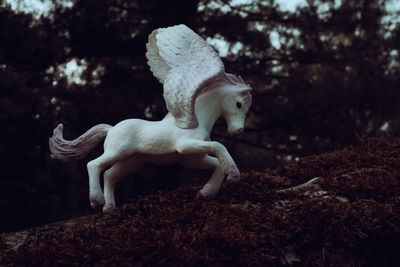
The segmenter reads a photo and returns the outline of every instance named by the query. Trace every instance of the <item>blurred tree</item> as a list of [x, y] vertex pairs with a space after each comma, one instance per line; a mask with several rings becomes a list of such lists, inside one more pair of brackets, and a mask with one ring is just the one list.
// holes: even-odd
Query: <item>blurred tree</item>
[[[242, 137], [226, 136], [224, 122], [218, 122], [214, 137], [228, 145], [242, 170], [271, 168], [296, 160], [302, 156], [339, 148], [356, 142], [356, 136], [374, 136], [384, 133], [398, 135], [400, 130], [399, 115], [396, 108], [399, 101], [399, 45], [400, 37], [399, 9], [392, 1], [372, 0], [307, 0], [293, 12], [282, 8], [279, 1], [262, 1], [210, 0], [187, 1], [136, 0], [132, 1], [110, 0], [49, 1], [52, 7], [48, 13], [37, 16], [16, 9], [6, 1], [0, 1], [0, 107], [0, 166], [3, 174], [0, 179], [0, 232], [90, 212], [87, 197], [87, 180], [84, 162], [68, 164], [50, 161], [47, 140], [53, 128], [60, 122], [64, 122], [66, 138], [74, 138], [95, 124], [104, 122], [114, 124], [124, 119], [134, 117], [155, 120], [161, 119], [166, 113], [161, 86], [149, 71], [145, 57], [145, 43], [150, 32], [156, 28], [184, 23], [202, 35], [220, 52], [228, 72], [242, 75], [254, 89], [254, 103], [248, 118], [248, 129]], [[148, 167], [139, 174], [136, 180], [126, 180], [121, 187], [120, 203], [136, 194], [154, 192], [163, 188], [170, 188], [181, 182], [177, 177], [180, 169]]]
[[[399, 6], [396, 11], [389, 10], [396, 5], [390, 1], [367, 0], [363, 1], [317, 1], [309, 1], [294, 12], [282, 11], [276, 1], [249, 1], [245, 4], [237, 4], [233, 1], [201, 1], [199, 20], [207, 19], [202, 25], [207, 33], [212, 33], [216, 38], [225, 40], [231, 44], [229, 53], [225, 59], [227, 69], [243, 75], [256, 89], [251, 117], [250, 126], [243, 140], [233, 139], [232, 145], [236, 145], [239, 152], [244, 148], [239, 142], [257, 147], [261, 158], [269, 158], [270, 162], [264, 160], [264, 165], [260, 167], [260, 162], [254, 160], [256, 150], [252, 151], [251, 163], [245, 165], [252, 168], [273, 166], [280, 161], [291, 161], [301, 156], [339, 148], [354, 143], [358, 134], [362, 136], [375, 136], [385, 131], [395, 135], [399, 133], [397, 105], [399, 101], [400, 94], [397, 87], [399, 74], [398, 56], [399, 30]], [[240, 50], [235, 52], [236, 45], [240, 43]], [[243, 159], [250, 157], [245, 152]], [[252, 141], [247, 140], [252, 135]], [[263, 153], [262, 148], [268, 148]], [[224, 136], [218, 132], [218, 136]]]

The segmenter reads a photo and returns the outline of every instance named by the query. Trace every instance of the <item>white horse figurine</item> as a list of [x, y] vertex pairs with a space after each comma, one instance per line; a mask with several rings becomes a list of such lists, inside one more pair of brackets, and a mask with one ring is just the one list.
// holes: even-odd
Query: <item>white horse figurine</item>
[[[163, 84], [164, 96], [169, 113], [160, 121], [148, 121], [137, 119], [124, 120], [113, 127], [106, 124], [96, 125], [75, 140], [69, 142], [63, 138], [63, 127], [61, 123], [54, 129], [54, 134], [49, 140], [52, 157], [66, 161], [81, 159], [100, 142], [105, 138], [103, 155], [87, 163], [89, 178], [89, 195], [91, 206], [96, 210], [110, 211], [116, 207], [114, 196], [114, 185], [120, 179], [138, 170], [145, 162], [157, 164], [180, 164], [187, 168], [206, 169], [214, 169], [212, 176], [197, 195], [209, 200], [215, 197], [225, 176], [231, 181], [236, 182], [240, 181], [240, 173], [235, 163], [225, 147], [221, 143], [209, 140], [210, 133], [217, 119], [222, 115], [228, 123], [228, 133], [236, 134], [243, 131], [246, 114], [252, 104], [251, 89], [241, 78], [225, 72], [223, 63], [215, 52], [200, 36], [184, 25], [178, 25], [172, 27], [156, 29], [150, 34], [146, 54], [150, 68], [156, 78]], [[99, 181], [102, 170], [106, 170], [104, 174], [104, 194]]]

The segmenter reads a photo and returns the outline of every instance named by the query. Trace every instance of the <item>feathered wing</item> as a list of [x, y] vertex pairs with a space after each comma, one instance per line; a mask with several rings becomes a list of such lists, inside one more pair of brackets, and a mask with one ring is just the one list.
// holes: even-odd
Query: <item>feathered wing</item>
[[146, 56], [148, 60], [148, 64], [155, 77], [164, 85], [164, 98], [168, 109], [175, 119], [176, 125], [181, 128], [196, 128], [198, 124], [194, 108], [196, 98], [203, 88], [221, 78], [224, 74], [224, 66], [221, 60], [213, 48], [206, 43], [200, 36], [184, 25], [179, 25], [171, 27], [158, 29], [152, 32], [149, 37], [149, 41], [146, 46], [147, 50]]

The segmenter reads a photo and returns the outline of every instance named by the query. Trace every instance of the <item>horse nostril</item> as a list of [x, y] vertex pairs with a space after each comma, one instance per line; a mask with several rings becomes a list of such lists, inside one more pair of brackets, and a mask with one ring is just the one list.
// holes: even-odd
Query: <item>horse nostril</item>
[[243, 132], [244, 128], [241, 128], [237, 130], [238, 135], [239, 134]]

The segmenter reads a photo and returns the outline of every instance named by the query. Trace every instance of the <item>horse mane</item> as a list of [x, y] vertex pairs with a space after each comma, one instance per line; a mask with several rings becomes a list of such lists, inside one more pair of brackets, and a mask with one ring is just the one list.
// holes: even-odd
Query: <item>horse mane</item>
[[249, 85], [244, 82], [241, 76], [236, 76], [230, 73], [223, 73], [225, 74], [221, 76], [221, 78], [214, 82], [203, 88], [199, 94], [200, 95], [211, 90], [214, 90], [218, 88], [226, 88], [226, 92], [231, 92], [236, 90], [239, 91], [247, 91], [252, 89]]

